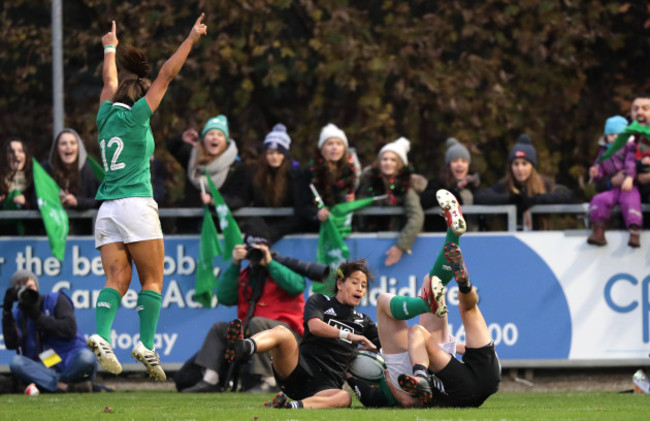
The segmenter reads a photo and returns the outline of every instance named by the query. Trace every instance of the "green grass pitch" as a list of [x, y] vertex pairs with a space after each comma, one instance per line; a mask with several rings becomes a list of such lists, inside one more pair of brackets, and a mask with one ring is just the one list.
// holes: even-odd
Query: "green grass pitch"
[[440, 420], [650, 420], [650, 395], [626, 394], [611, 392], [552, 392], [534, 392], [524, 393], [502, 392], [490, 397], [482, 407], [477, 409], [365, 409], [354, 397], [352, 409], [309, 410], [289, 410], [265, 409], [262, 403], [273, 396], [241, 393], [205, 394], [183, 394], [165, 391], [145, 391], [85, 394], [44, 394], [32, 397], [24, 395], [0, 395], [0, 420], [24, 421], [45, 420], [49, 421], [64, 420], [232, 420], [264, 421], [279, 420], [331, 421]]

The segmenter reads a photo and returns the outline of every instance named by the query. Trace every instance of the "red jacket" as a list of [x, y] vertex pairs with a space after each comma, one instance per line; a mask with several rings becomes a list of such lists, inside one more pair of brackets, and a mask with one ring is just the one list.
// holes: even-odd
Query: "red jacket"
[[[261, 296], [257, 303], [253, 316], [256, 317], [262, 317], [283, 322], [289, 325], [291, 328], [302, 336], [304, 333], [303, 318], [304, 310], [304, 294], [300, 294], [296, 296], [292, 296], [278, 286], [272, 278], [268, 276]], [[249, 281], [249, 267], [240, 272], [240, 276], [238, 280], [238, 317], [244, 322], [250, 305], [248, 300], [252, 297], [252, 288]]]

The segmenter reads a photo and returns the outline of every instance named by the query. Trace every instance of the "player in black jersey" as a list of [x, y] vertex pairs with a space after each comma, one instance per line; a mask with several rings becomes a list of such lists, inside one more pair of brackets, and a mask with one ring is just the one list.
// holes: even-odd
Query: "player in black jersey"
[[[352, 360], [359, 345], [364, 349], [376, 350], [380, 348], [377, 326], [368, 316], [354, 310], [366, 293], [371, 275], [364, 260], [342, 263], [336, 271], [335, 297], [313, 294], [306, 303], [304, 319], [305, 333], [300, 346], [291, 332], [282, 325], [256, 334], [244, 340], [241, 329], [241, 320], [232, 320], [228, 333], [229, 341], [226, 357], [232, 361], [238, 361], [254, 353], [271, 352], [274, 375], [282, 391], [273, 400], [265, 405], [277, 408], [334, 408], [349, 407], [351, 403], [350, 395], [342, 389], [345, 371]], [[287, 396], [294, 400], [287, 403]]]
[[[458, 295], [458, 306], [466, 337], [465, 350], [462, 362], [443, 350], [425, 329], [410, 329], [409, 334], [409, 354], [413, 367], [414, 376], [404, 374], [399, 377], [400, 386], [431, 406], [462, 407], [478, 407], [491, 395], [497, 392], [501, 376], [501, 367], [486, 323], [477, 305], [478, 295], [470, 280], [460, 249], [456, 243], [447, 243], [444, 247], [445, 256], [452, 269], [459, 288]], [[428, 369], [434, 373], [435, 377], [427, 378], [417, 372]], [[424, 346], [410, 346], [418, 342]]]
[[[477, 306], [478, 297], [472, 285], [458, 245], [459, 237], [464, 233], [466, 225], [457, 201], [450, 193], [439, 189], [437, 196], [440, 206], [445, 211], [445, 218], [449, 227], [445, 244], [429, 274], [425, 277], [420, 297], [407, 297], [384, 293], [378, 297], [377, 315], [383, 355], [387, 366], [386, 378], [381, 380], [379, 384], [373, 384], [351, 377], [348, 382], [364, 406], [371, 407], [404, 406], [450, 406], [455, 407], [480, 406], [486, 398], [497, 391], [500, 378], [500, 365], [486, 324]], [[455, 278], [459, 288], [458, 298], [461, 317], [466, 333], [466, 344], [457, 343], [449, 331], [443, 284], [451, 278]], [[409, 328], [405, 320], [420, 316], [420, 324]], [[464, 355], [462, 363], [453, 356], [458, 353]], [[414, 375], [401, 374], [411, 369]]]

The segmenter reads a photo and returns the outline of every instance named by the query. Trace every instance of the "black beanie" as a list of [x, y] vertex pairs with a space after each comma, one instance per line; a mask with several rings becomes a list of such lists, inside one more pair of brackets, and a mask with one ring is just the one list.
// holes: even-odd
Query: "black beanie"
[[249, 245], [262, 243], [270, 246], [270, 234], [269, 229], [265, 221], [260, 217], [253, 217], [246, 220], [242, 223], [241, 230], [244, 235], [244, 242]]
[[537, 157], [536, 152], [532, 144], [531, 138], [526, 134], [520, 135], [508, 156], [508, 165], [512, 164], [513, 161], [517, 158], [523, 158], [530, 162], [535, 167], [537, 162]]

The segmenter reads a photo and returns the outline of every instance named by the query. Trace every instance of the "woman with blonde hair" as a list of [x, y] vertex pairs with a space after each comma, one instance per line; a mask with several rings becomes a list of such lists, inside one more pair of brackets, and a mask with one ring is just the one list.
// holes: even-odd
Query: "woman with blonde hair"
[[404, 137], [400, 138], [383, 146], [378, 155], [378, 162], [363, 171], [357, 197], [387, 196], [382, 200], [375, 203], [380, 206], [401, 206], [404, 210], [404, 215], [388, 216], [384, 217], [377, 215], [366, 217], [359, 217], [359, 230], [368, 232], [387, 231], [399, 231], [399, 235], [395, 244], [390, 247], [386, 253], [385, 265], [390, 266], [399, 262], [405, 252], [410, 254], [412, 246], [422, 229], [424, 219], [424, 215], [419, 196], [412, 187], [411, 179], [413, 174], [413, 169], [409, 164], [407, 154], [410, 149], [410, 141]]
[[[321, 222], [328, 220], [330, 213], [329, 209], [336, 204], [355, 200], [355, 191], [360, 170], [350, 150], [347, 136], [340, 128], [330, 122], [322, 128], [318, 142], [318, 148], [303, 176], [302, 183], [302, 201], [297, 210], [301, 216], [309, 226], [309, 231], [317, 231]], [[313, 185], [323, 201], [324, 207], [318, 208], [311, 190], [308, 188], [309, 184]]]

